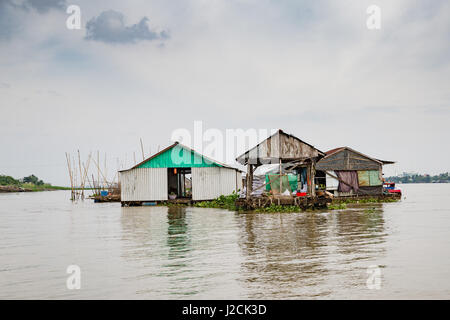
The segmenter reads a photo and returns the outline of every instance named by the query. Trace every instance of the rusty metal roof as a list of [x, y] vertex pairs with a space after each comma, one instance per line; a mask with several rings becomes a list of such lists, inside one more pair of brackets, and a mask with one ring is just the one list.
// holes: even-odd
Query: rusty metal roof
[[360, 155], [370, 159], [374, 161], [379, 162], [383, 164], [394, 164], [395, 162], [396, 161], [382, 160], [378, 159], [368, 156], [349, 147], [345, 146], [346, 147], [339, 147], [329, 150], [324, 153], [326, 154], [325, 158], [331, 155], [346, 149], [356, 153]]

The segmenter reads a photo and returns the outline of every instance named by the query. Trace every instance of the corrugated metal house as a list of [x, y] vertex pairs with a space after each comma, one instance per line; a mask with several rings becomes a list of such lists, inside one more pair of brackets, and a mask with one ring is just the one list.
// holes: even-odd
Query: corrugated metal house
[[391, 164], [395, 162], [391, 161], [386, 161], [373, 158], [347, 147], [341, 147], [327, 151], [326, 156], [316, 163], [316, 167], [317, 175], [322, 177], [327, 180], [318, 183], [324, 183], [328, 191], [334, 191], [335, 195], [340, 196], [359, 194], [362, 195], [378, 195], [383, 193], [382, 166], [385, 164]]
[[[298, 185], [300, 186], [304, 184], [308, 194], [315, 195], [315, 189], [314, 180], [315, 172], [314, 168], [317, 161], [325, 154], [313, 146], [290, 134], [285, 133], [281, 130], [277, 130], [274, 134], [247, 151], [236, 159], [239, 164], [247, 165], [246, 192], [246, 197], [251, 198], [253, 190], [253, 175], [255, 169], [262, 165], [275, 164], [279, 165], [278, 185], [279, 193], [282, 193], [284, 189], [289, 187], [288, 176], [286, 174], [283, 180], [281, 176], [286, 173], [284, 169], [288, 164], [292, 172], [296, 172], [299, 180]], [[273, 191], [276, 191], [274, 187]]]
[[[127, 170], [118, 171], [121, 187], [121, 198], [122, 204], [152, 201], [167, 201], [171, 196], [179, 199], [206, 200], [211, 200], [222, 195], [228, 195], [242, 188], [242, 182], [241, 171], [237, 169], [206, 157], [179, 143], [175, 143], [131, 168]], [[186, 182], [189, 178], [191, 182], [191, 187]]]

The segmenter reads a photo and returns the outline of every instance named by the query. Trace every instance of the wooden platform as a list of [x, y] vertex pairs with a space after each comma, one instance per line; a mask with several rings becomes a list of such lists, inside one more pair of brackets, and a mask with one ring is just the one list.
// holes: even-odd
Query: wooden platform
[[397, 193], [390, 193], [392, 194], [372, 195], [356, 195], [348, 196], [334, 197], [332, 201], [332, 203], [338, 203], [345, 202], [349, 200], [360, 200], [375, 199], [381, 202], [383, 202], [383, 200], [390, 200], [388, 199], [396, 200], [400, 200], [401, 198], [401, 194]]
[[116, 195], [100, 196], [101, 195], [90, 197], [92, 200], [93, 198], [95, 203], [114, 202], [119, 202], [121, 201], [120, 194], [118, 195]]
[[309, 209], [326, 207], [328, 203], [332, 203], [332, 199], [328, 197], [310, 197], [312, 196], [304, 197], [278, 196], [272, 196], [268, 197], [253, 197], [248, 199], [244, 198], [241, 198], [236, 201], [236, 206], [241, 209], [248, 210], [253, 210], [259, 208], [268, 207], [272, 205], [293, 206], [297, 206], [304, 210]]
[[122, 207], [127, 206], [143, 206], [162, 205], [166, 204], [171, 205], [172, 204], [185, 205], [191, 205], [196, 202], [191, 199], [185, 198], [179, 198], [181, 199], [176, 199], [170, 200], [172, 199], [161, 201], [118, 201], [121, 202]]

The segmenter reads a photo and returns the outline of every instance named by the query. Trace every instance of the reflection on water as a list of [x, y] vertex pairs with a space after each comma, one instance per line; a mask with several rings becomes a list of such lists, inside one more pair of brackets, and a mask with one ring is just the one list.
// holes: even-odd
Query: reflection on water
[[191, 250], [188, 232], [188, 224], [186, 221], [186, 208], [182, 207], [168, 207], [167, 220], [168, 225], [167, 232], [168, 235], [167, 240], [167, 245], [169, 249], [169, 253], [168, 258], [173, 263], [169, 263], [167, 267], [175, 268], [186, 267], [186, 259], [189, 252]]
[[[333, 292], [333, 278], [343, 275], [349, 270], [344, 266], [354, 264], [359, 260], [370, 260], [382, 257], [385, 250], [383, 244], [385, 240], [382, 205], [378, 205], [378, 209], [371, 209], [371, 214], [366, 214], [360, 209], [349, 209], [331, 213], [267, 214], [248, 214], [238, 215], [239, 224], [241, 229], [240, 246], [245, 257], [242, 264], [244, 280], [252, 290], [251, 298], [275, 298], [281, 296], [288, 298], [293, 298], [301, 296], [327, 296]], [[364, 273], [356, 272], [357, 275], [349, 285], [361, 285], [364, 281]], [[355, 270], [351, 266], [351, 273], [355, 274]]]
[[[123, 208], [118, 204], [70, 203], [66, 192], [0, 195], [0, 298], [22, 298], [79, 299], [83, 298], [234, 299], [362, 298], [450, 298], [450, 238], [448, 232], [450, 225], [449, 185], [404, 186], [407, 198], [398, 203], [377, 204], [350, 206], [344, 210], [328, 212], [284, 213], [235, 213], [224, 210], [187, 207], [135, 207]], [[82, 271], [82, 290], [66, 290], [66, 267], [71, 264], [78, 264]], [[372, 265], [378, 265], [382, 271], [381, 290], [369, 290], [366, 286], [367, 268]]]

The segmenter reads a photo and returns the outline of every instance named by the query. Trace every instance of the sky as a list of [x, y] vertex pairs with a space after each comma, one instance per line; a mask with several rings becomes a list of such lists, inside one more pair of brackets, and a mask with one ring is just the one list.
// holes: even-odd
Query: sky
[[[55, 185], [69, 185], [65, 151], [76, 157], [79, 149], [84, 162], [91, 153], [100, 152], [102, 164], [106, 155], [108, 176], [112, 178], [118, 168], [126, 168], [142, 160], [140, 138], [147, 156], [169, 145], [174, 131], [181, 128], [193, 131], [195, 121], [201, 121], [204, 129], [282, 129], [324, 151], [345, 145], [374, 157], [398, 162], [384, 167], [385, 175], [414, 172], [435, 174], [450, 171], [450, 150], [446, 143], [450, 138], [450, 3], [443, 0], [353, 0], [170, 0], [90, 1], [84, 0], [0, 0], [0, 173], [18, 178], [31, 174]], [[78, 5], [81, 13], [81, 29], [68, 29], [65, 23], [70, 16], [66, 11], [69, 5]], [[380, 8], [380, 29], [367, 29], [367, 8], [374, 3]]]

